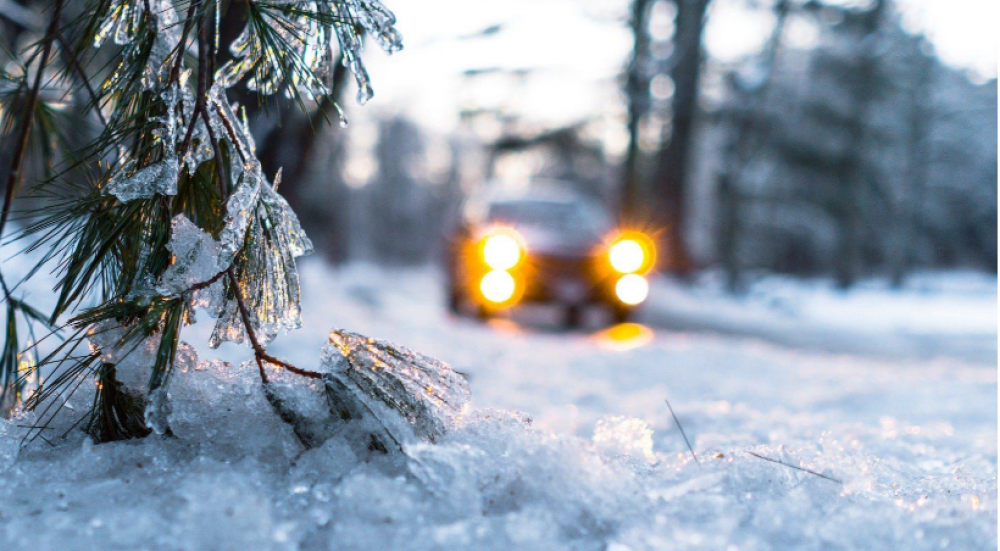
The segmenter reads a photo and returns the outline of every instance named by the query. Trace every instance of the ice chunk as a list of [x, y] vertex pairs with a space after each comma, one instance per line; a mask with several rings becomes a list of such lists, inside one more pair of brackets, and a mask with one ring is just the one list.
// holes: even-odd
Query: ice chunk
[[171, 412], [171, 408], [166, 386], [164, 385], [152, 391], [147, 402], [145, 410], [145, 418], [146, 426], [159, 435], [166, 434], [169, 430], [169, 419]]
[[447, 364], [397, 345], [341, 330], [332, 330], [329, 336], [329, 344], [322, 349], [322, 364], [327, 370], [324, 377], [331, 400], [354, 417], [373, 419], [380, 425], [389, 441], [404, 447], [408, 443], [421, 440], [435, 441], [443, 436], [461, 417], [470, 394], [467, 382]]
[[155, 362], [160, 343], [160, 333], [155, 333], [145, 338], [125, 341], [126, 329], [121, 325], [111, 321], [106, 321], [90, 329], [88, 335], [91, 351], [101, 352], [101, 362], [116, 366], [116, 378], [128, 389], [134, 391], [145, 391], [149, 379], [150, 371]]
[[179, 214], [172, 219], [170, 240], [166, 247], [173, 254], [172, 263], [163, 274], [157, 289], [158, 294], [167, 296], [181, 294], [195, 285], [212, 279], [226, 268], [221, 259], [219, 243], [209, 234], [198, 227], [183, 214]]
[[171, 196], [176, 195], [179, 175], [179, 165], [176, 157], [169, 157], [159, 162], [155, 163], [141, 169], [130, 176], [124, 176], [125, 170], [115, 178], [110, 181], [107, 187], [107, 192], [115, 196], [122, 202], [126, 202], [136, 199], [142, 199], [151, 198], [157, 195]]

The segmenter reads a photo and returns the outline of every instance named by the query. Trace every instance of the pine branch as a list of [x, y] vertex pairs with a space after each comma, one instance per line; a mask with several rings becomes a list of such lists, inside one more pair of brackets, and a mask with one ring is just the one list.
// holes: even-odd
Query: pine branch
[[35, 78], [28, 100], [28, 105], [23, 115], [22, 122], [11, 164], [2, 210], [0, 214], [0, 237], [2, 237], [10, 212], [16, 185], [19, 180], [23, 161], [27, 148], [32, 120], [39, 96], [41, 85], [58, 29], [60, 16], [63, 4], [63, 0], [55, 0], [52, 17], [44, 41], [40, 60]]

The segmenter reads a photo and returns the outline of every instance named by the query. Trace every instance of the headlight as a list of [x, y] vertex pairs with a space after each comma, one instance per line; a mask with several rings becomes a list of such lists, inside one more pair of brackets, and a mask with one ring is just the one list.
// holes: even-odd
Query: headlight
[[609, 259], [614, 269], [622, 273], [631, 273], [640, 269], [645, 262], [645, 253], [642, 246], [636, 241], [631, 239], [624, 239], [614, 244], [609, 251]]
[[508, 233], [495, 233], [486, 237], [483, 242], [482, 249], [483, 261], [491, 268], [495, 270], [508, 270], [516, 266], [521, 260], [523, 253], [523, 249], [521, 244], [515, 236]]
[[616, 239], [608, 250], [608, 259], [613, 269], [621, 274], [644, 273], [652, 268], [655, 258], [655, 248], [652, 241], [646, 235], [636, 232], [627, 232]]
[[493, 303], [500, 304], [509, 301], [514, 295], [516, 288], [516, 282], [511, 274], [502, 270], [494, 270], [487, 273], [480, 281], [480, 289], [484, 298]]
[[632, 306], [640, 304], [648, 297], [649, 287], [647, 280], [642, 276], [635, 274], [627, 274], [619, 278], [615, 286], [615, 291], [618, 298], [622, 303]]

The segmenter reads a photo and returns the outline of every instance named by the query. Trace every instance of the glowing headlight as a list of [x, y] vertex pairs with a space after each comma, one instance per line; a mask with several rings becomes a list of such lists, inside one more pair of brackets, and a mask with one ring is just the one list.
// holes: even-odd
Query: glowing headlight
[[614, 244], [610, 249], [609, 254], [609, 259], [612, 266], [615, 270], [621, 273], [632, 273], [638, 271], [645, 263], [645, 251], [642, 245], [633, 239], [624, 239]]
[[648, 297], [649, 287], [647, 280], [643, 277], [636, 274], [627, 274], [619, 278], [615, 286], [615, 291], [617, 296], [622, 303], [632, 306], [640, 304]]
[[522, 246], [514, 236], [504, 233], [498, 233], [489, 236], [485, 239], [482, 249], [483, 260], [489, 267], [495, 270], [507, 270], [516, 266], [521, 259], [522, 253]]
[[655, 263], [656, 250], [653, 241], [643, 233], [635, 231], [628, 231], [618, 235], [618, 236], [608, 249], [608, 259], [612, 268], [619, 273], [624, 274], [636, 273], [643, 274], [652, 269]]
[[511, 274], [502, 270], [493, 270], [486, 274], [480, 282], [480, 290], [485, 298], [489, 301], [497, 304], [506, 302], [514, 295], [516, 288], [516, 282]]

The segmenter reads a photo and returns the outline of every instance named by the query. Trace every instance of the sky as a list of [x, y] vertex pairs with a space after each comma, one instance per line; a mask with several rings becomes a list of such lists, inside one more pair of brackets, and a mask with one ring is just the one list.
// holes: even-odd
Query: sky
[[[447, 133], [456, 127], [460, 110], [499, 107], [506, 111], [526, 113], [541, 126], [552, 126], [586, 117], [620, 117], [623, 110], [617, 79], [632, 47], [625, 21], [629, 0], [383, 0], [396, 14], [406, 49], [390, 57], [373, 47], [365, 56], [376, 92], [375, 99], [361, 110], [351, 105], [348, 116], [363, 119], [400, 111], [432, 131]], [[896, 0], [908, 30], [927, 34], [939, 56], [947, 63], [966, 69], [981, 79], [996, 77], [998, 44], [996, 26], [1000, 18], [1000, 0]], [[734, 59], [758, 48], [766, 36], [772, 19], [765, 11], [745, 8], [750, 0], [714, 0], [705, 39], [709, 55], [721, 60]], [[498, 77], [496, 71], [520, 73], [524, 78]], [[498, 31], [481, 37], [482, 30], [498, 26]], [[462, 76], [469, 69], [483, 73], [475, 77]], [[809, 41], [809, 37], [799, 32], [798, 40]]]

